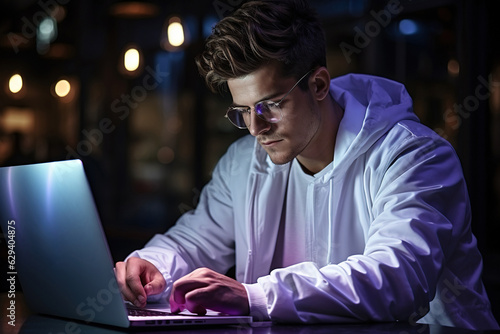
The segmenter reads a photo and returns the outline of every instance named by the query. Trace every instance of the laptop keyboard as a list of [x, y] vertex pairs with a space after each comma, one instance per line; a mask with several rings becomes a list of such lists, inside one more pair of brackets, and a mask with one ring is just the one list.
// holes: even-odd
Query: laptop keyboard
[[128, 308], [127, 308], [129, 317], [130, 316], [145, 316], [143, 317], [152, 316], [160, 316], [171, 315], [171, 313], [167, 312], [151, 310], [144, 309]]

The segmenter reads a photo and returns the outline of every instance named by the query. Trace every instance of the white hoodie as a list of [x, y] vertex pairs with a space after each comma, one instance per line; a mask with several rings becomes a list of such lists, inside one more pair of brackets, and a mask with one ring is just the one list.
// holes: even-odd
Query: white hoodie
[[307, 247], [307, 260], [285, 268], [271, 270], [279, 227], [291, 164], [274, 165], [254, 137], [247, 136], [232, 144], [216, 166], [212, 179], [203, 190], [196, 210], [184, 214], [167, 233], [155, 236], [144, 248], [131, 254], [148, 260], [157, 266], [167, 281], [167, 290], [155, 299], [168, 297], [172, 282], [199, 267], [207, 267], [223, 273], [236, 264], [236, 278], [247, 288], [251, 312], [256, 320], [270, 319], [277, 322], [308, 322], [407, 321], [479, 329], [499, 328], [490, 311], [489, 302], [481, 280], [482, 260], [470, 228], [470, 209], [468, 195], [459, 160], [450, 144], [419, 122], [412, 110], [412, 101], [403, 85], [386, 79], [363, 75], [349, 75], [331, 80], [330, 90], [333, 97], [345, 111], [337, 136], [333, 162], [308, 187], [306, 197], [305, 243]]

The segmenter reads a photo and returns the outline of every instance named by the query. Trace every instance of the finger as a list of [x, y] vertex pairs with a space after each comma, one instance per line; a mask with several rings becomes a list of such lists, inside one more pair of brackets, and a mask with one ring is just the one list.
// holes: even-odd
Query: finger
[[144, 289], [141, 279], [144, 273], [145, 269], [144, 263], [129, 259], [126, 263], [126, 269], [125, 280], [127, 287], [127, 292], [129, 293], [128, 300], [132, 302], [135, 306], [140, 307], [145, 307], [147, 299], [147, 295]]
[[204, 287], [199, 289], [196, 289], [188, 293], [185, 297], [186, 301], [186, 305], [185, 306], [190, 312], [195, 313], [199, 315], [205, 315], [207, 311], [207, 308], [203, 305], [205, 304], [205, 300], [203, 297], [205, 294], [206, 296]]
[[185, 295], [186, 303], [186, 308], [195, 310], [192, 312], [199, 312], [200, 306], [204, 308], [228, 314], [236, 315], [249, 314], [248, 297], [245, 288], [239, 283], [233, 280], [228, 280], [223, 284], [215, 283], [203, 288], [193, 290]]
[[166, 286], [166, 282], [164, 277], [163, 276], [159, 271], [154, 268], [155, 272], [149, 276], [151, 277], [145, 281], [144, 289], [147, 295], [152, 295], [161, 293], [165, 290]]
[[119, 288], [122, 295], [125, 300], [133, 302], [137, 298], [133, 292], [130, 289], [127, 284], [126, 279], [126, 264], [123, 262], [117, 262], [115, 266], [115, 273]]
[[[185, 309], [186, 309], [191, 312], [200, 315], [205, 315], [207, 311], [206, 308], [201, 305], [194, 302], [190, 302], [188, 298], [186, 298], [186, 304], [179, 304], [173, 299], [172, 294], [169, 300], [170, 302], [170, 308], [172, 313], [177, 313], [181, 312]], [[191, 295], [194, 292], [190, 292]]]
[[196, 304], [187, 303], [186, 305], [186, 309], [187, 309], [192, 313], [194, 313], [201, 316], [206, 314], [207, 312], [206, 308], [203, 307], [203, 306]]
[[185, 306], [181, 304], [176, 303], [173, 298], [173, 294], [171, 294], [169, 298], [170, 310], [173, 313], [178, 313], [184, 310], [185, 308]]
[[208, 285], [207, 283], [202, 281], [185, 277], [178, 280], [174, 282], [172, 292], [173, 300], [178, 304], [186, 304], [186, 300], [185, 298], [186, 294], [193, 290], [205, 287]]
[[113, 268], [115, 276], [116, 282], [117, 280], [117, 285], [119, 289], [120, 294], [123, 300], [124, 299], [125, 301], [125, 297], [122, 292], [122, 288], [120, 286], [120, 282], [118, 280], [116, 265], [116, 263], [114, 268]]

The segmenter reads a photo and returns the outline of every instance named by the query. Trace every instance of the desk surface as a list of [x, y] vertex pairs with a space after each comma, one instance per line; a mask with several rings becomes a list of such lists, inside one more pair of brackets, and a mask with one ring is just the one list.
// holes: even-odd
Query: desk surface
[[[339, 324], [317, 325], [294, 325], [250, 326], [230, 326], [190, 328], [183, 327], [178, 329], [170, 327], [166, 330], [170, 333], [245, 334], [271, 334], [278, 333], [285, 334], [312, 333], [329, 333], [350, 334], [355, 333], [378, 334], [387, 333], [410, 334], [451, 334], [500, 333], [500, 331], [473, 331], [447, 327], [423, 325], [414, 325], [407, 323], [364, 323], [362, 324]], [[143, 330], [114, 328], [98, 325], [94, 325], [57, 318], [33, 314], [27, 309], [21, 292], [16, 294], [15, 303], [16, 307], [15, 314], [15, 326], [9, 325], [9, 317], [5, 322], [5, 315], [8, 315], [9, 300], [6, 293], [0, 293], [0, 303], [2, 318], [0, 322], [0, 333], [10, 334], [19, 333], [37, 333], [68, 334], [91, 333], [107, 334], [130, 333], [151, 333], [157, 331], [164, 331], [165, 328], [152, 329], [148, 328]]]

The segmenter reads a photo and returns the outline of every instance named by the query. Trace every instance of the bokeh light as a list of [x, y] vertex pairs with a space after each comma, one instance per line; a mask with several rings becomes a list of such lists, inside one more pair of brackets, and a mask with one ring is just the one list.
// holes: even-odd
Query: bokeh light
[[23, 86], [23, 80], [20, 74], [15, 74], [10, 78], [9, 83], [9, 89], [12, 93], [16, 94], [16, 93], [20, 92]]
[[124, 66], [127, 71], [132, 72], [138, 69], [140, 64], [140, 55], [138, 50], [134, 48], [130, 48], [125, 52], [124, 57]]
[[71, 85], [70, 84], [67, 80], [63, 79], [57, 82], [55, 86], [55, 91], [56, 95], [60, 97], [64, 97], [68, 95], [71, 89]]

